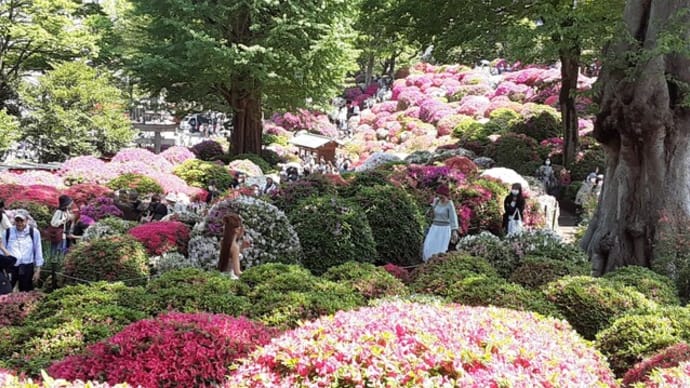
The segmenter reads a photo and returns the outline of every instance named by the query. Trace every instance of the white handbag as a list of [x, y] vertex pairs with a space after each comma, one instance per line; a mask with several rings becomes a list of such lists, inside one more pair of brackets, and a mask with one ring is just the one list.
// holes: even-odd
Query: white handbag
[[[523, 222], [521, 218], [521, 216], [518, 209], [517, 208], [515, 212], [512, 216], [508, 223], [508, 231], [507, 235], [510, 236], [514, 235], [521, 234], [523, 229]], [[515, 219], [515, 218], [517, 214], [517, 219]]]

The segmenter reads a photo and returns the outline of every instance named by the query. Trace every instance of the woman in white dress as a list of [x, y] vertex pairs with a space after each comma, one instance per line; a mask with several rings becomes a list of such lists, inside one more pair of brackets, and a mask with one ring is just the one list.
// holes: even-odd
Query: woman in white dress
[[433, 220], [425, 239], [423, 249], [423, 258], [424, 262], [428, 261], [431, 256], [438, 254], [447, 252], [452, 235], [454, 239], [458, 237], [458, 221], [456, 211], [453, 203], [450, 199], [450, 191], [447, 185], [442, 185], [436, 191], [437, 196], [434, 200], [431, 211], [433, 211]]

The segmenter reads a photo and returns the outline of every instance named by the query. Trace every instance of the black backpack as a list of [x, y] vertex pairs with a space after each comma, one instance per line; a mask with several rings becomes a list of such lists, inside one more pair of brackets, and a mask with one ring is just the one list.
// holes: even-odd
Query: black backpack
[[[36, 251], [35, 253], [34, 236], [34, 228], [30, 226], [29, 229], [29, 233], [32, 243], [33, 254], [33, 258], [35, 261]], [[5, 240], [7, 246], [9, 243], [10, 232], [10, 228], [7, 228], [5, 232]]]

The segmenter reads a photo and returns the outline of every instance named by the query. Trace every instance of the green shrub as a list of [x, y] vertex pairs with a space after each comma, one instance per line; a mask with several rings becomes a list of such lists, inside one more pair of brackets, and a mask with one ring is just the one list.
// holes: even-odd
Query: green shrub
[[468, 117], [460, 121], [455, 127], [452, 132], [452, 136], [461, 140], [462, 141], [480, 141], [485, 140], [490, 133], [488, 131], [483, 124], [477, 121], [472, 118]]
[[598, 169], [599, 173], [603, 174], [606, 164], [606, 154], [604, 149], [599, 146], [588, 150], [585, 150], [582, 157], [578, 157], [576, 161], [572, 164], [571, 171], [571, 178], [572, 182], [582, 182], [590, 173], [594, 172]]
[[300, 321], [312, 319], [338, 311], [352, 309], [365, 304], [364, 300], [352, 287], [318, 278], [299, 266], [293, 265], [275, 264], [271, 263], [249, 268], [243, 272], [240, 280], [251, 288], [248, 294], [251, 306], [248, 312], [249, 316], [271, 326], [286, 327], [296, 327]]
[[250, 307], [248, 298], [242, 295], [247, 293], [246, 286], [242, 283], [233, 280], [218, 272], [208, 272], [193, 268], [186, 268], [168, 272], [149, 283], [146, 289], [152, 299], [151, 310], [155, 313], [170, 310], [188, 313], [203, 312], [219, 313], [237, 316], [244, 314]]
[[539, 289], [544, 285], [567, 275], [578, 276], [584, 276], [589, 274], [589, 269], [584, 265], [577, 265], [571, 262], [560, 260], [555, 260], [537, 256], [527, 256], [522, 259], [520, 264], [510, 276], [509, 280], [514, 283], [518, 284], [529, 289]]
[[330, 180], [323, 175], [319, 174], [312, 174], [296, 181], [281, 183], [280, 189], [276, 195], [272, 197], [272, 203], [279, 208], [287, 213], [289, 213], [296, 207], [298, 203], [307, 198], [322, 196], [332, 196], [337, 194], [337, 186]]
[[674, 307], [661, 309], [648, 313], [630, 314], [619, 317], [607, 328], [598, 333], [596, 337], [596, 347], [607, 357], [614, 372], [620, 376], [644, 358], [651, 355], [664, 348], [688, 339], [690, 330], [690, 312], [687, 308]]
[[447, 296], [447, 292], [450, 286], [457, 281], [474, 274], [482, 274], [494, 277], [498, 275], [490, 264], [484, 259], [468, 255], [462, 252], [450, 252], [448, 253], [434, 257], [426, 263], [415, 269], [412, 274], [412, 281], [410, 285], [411, 289], [416, 292], [434, 294], [434, 295]]
[[122, 280], [131, 285], [145, 284], [149, 275], [148, 258], [146, 251], [142, 244], [130, 236], [117, 236], [100, 239], [95, 239], [88, 242], [76, 245], [65, 257], [63, 270], [66, 276], [66, 284], [72, 284], [78, 281], [72, 278], [80, 279], [80, 281], [117, 281]]
[[159, 194], [163, 193], [162, 187], [153, 179], [140, 174], [129, 173], [125, 173], [116, 178], [113, 179], [107, 183], [107, 187], [115, 191], [120, 190], [135, 190], [140, 194]]
[[224, 152], [223, 147], [220, 143], [214, 140], [205, 140], [191, 147], [190, 151], [194, 153], [199, 160], [206, 161], [211, 161], [216, 160], [224, 156]]
[[10, 209], [24, 209], [28, 211], [31, 216], [35, 221], [40, 231], [48, 227], [52, 218], [52, 210], [48, 206], [32, 201], [25, 200], [27, 201], [15, 201], [7, 207]]
[[583, 276], [567, 276], [545, 286], [544, 291], [548, 299], [555, 304], [570, 323], [582, 336], [588, 339], [594, 339], [596, 333], [606, 327], [617, 317], [632, 309], [655, 309], [656, 304], [634, 289], [606, 279]]
[[215, 187], [222, 191], [228, 189], [232, 184], [233, 178], [225, 167], [216, 163], [195, 159], [190, 159], [175, 167], [172, 173], [184, 180], [188, 185], [200, 188], [207, 189], [211, 182], [215, 182]]
[[494, 306], [536, 312], [548, 316], [561, 318], [562, 316], [556, 306], [547, 300], [542, 293], [524, 288], [519, 285], [510, 283], [499, 277], [482, 274], [468, 276], [452, 284], [447, 290], [448, 298], [456, 303], [473, 306]]
[[392, 186], [375, 186], [373, 187], [362, 187], [353, 199], [361, 206], [371, 228], [376, 245], [379, 264], [392, 263], [402, 266], [418, 265], [421, 261], [421, 254], [420, 249], [423, 244], [424, 235], [423, 227], [425, 220], [415, 200], [403, 189]]
[[484, 124], [485, 132], [490, 135], [509, 132], [513, 125], [520, 121], [523, 118], [520, 114], [513, 110], [508, 108], [500, 108], [491, 112], [489, 121]]
[[671, 279], [665, 276], [658, 274], [647, 268], [636, 266], [626, 266], [618, 269], [605, 275], [604, 278], [614, 281], [620, 282], [627, 286], [632, 287], [644, 295], [649, 299], [661, 305], [676, 305], [680, 304], [677, 291]]
[[241, 160], [249, 160], [255, 164], [261, 169], [263, 173], [268, 173], [274, 169], [267, 161], [260, 156], [255, 154], [245, 154], [241, 154], [230, 157], [230, 161]]
[[291, 221], [299, 237], [304, 253], [303, 265], [316, 274], [321, 274], [329, 268], [349, 261], [372, 262], [376, 259], [376, 247], [371, 229], [362, 210], [355, 203], [332, 197], [318, 197], [302, 201], [289, 215]]
[[484, 232], [477, 235], [472, 235], [461, 238], [456, 246], [458, 250], [487, 261], [501, 277], [508, 278], [513, 271], [517, 268], [520, 263], [520, 257], [506, 244], [496, 236], [488, 232]]
[[36, 376], [52, 362], [83, 350], [89, 344], [94, 343], [111, 336], [128, 324], [147, 317], [141, 308], [148, 305], [148, 298], [145, 291], [141, 287], [129, 288], [120, 283], [99, 282], [86, 285], [69, 286], [47, 295], [34, 312], [29, 315], [24, 326], [0, 329], [0, 366]]
[[134, 221], [128, 221], [115, 217], [106, 217], [87, 228], [83, 237], [82, 242], [83, 242], [99, 238], [103, 238], [113, 236], [124, 235], [131, 229], [138, 225], [138, 223]]
[[539, 155], [539, 144], [534, 138], [521, 134], [508, 133], [502, 136], [488, 147], [489, 156], [494, 159], [497, 165], [515, 170], [518, 173], [522, 175], [531, 175], [542, 164]]
[[407, 294], [408, 290], [404, 284], [381, 267], [377, 267], [368, 263], [349, 262], [338, 266], [330, 268], [323, 276], [324, 279], [330, 280], [335, 282], [348, 284], [367, 300], [379, 298], [403, 295]]
[[532, 104], [525, 104], [522, 114], [522, 119], [514, 121], [510, 130], [515, 133], [524, 134], [533, 138], [538, 142], [540, 142], [546, 139], [560, 136], [562, 133], [562, 123], [560, 113], [554, 108], [546, 105]]
[[342, 176], [350, 183], [346, 186], [341, 186], [339, 191], [341, 195], [348, 198], [354, 196], [362, 188], [377, 186], [387, 186], [392, 185], [389, 179], [389, 173], [384, 170], [382, 165], [378, 169], [363, 172], [347, 173]]

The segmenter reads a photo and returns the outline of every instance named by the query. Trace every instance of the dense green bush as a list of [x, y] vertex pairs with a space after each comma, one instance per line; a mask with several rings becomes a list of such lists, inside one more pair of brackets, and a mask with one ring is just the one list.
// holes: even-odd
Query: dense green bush
[[362, 210], [353, 202], [347, 201], [333, 197], [318, 197], [304, 200], [290, 213], [289, 218], [299, 237], [304, 253], [303, 265], [316, 274], [321, 274], [329, 268], [349, 261], [372, 262], [377, 258], [376, 247], [371, 228]]
[[481, 141], [485, 140], [488, 135], [491, 134], [485, 127], [484, 125], [470, 117], [461, 120], [455, 127], [452, 132], [452, 136], [456, 138], [460, 139], [460, 141]]
[[287, 136], [283, 136], [271, 134], [264, 133], [263, 135], [262, 133], [262, 145], [268, 146], [269, 145], [274, 144], [278, 144], [282, 146], [288, 146], [289, 144], [289, 139]]
[[244, 314], [251, 308], [247, 297], [241, 296], [247, 293], [246, 287], [243, 283], [235, 281], [218, 272], [208, 272], [193, 268], [186, 268], [167, 272], [148, 284], [146, 288], [152, 300], [151, 306], [152, 312], [156, 313], [168, 310], [173, 310], [187, 313], [198, 312], [205, 312], [220, 313], [237, 316]]
[[594, 339], [596, 333], [606, 327], [617, 317], [632, 309], [655, 309], [656, 304], [634, 289], [606, 279], [583, 276], [567, 276], [545, 286], [544, 291], [548, 299], [555, 304], [570, 323], [582, 336], [588, 339]]
[[215, 187], [222, 191], [232, 186], [233, 178], [225, 167], [216, 163], [195, 159], [190, 159], [175, 167], [173, 173], [185, 181], [188, 185], [200, 188], [207, 189], [211, 182], [215, 182]]
[[287, 213], [291, 212], [299, 202], [307, 198], [319, 196], [332, 196], [337, 194], [337, 187], [331, 180], [320, 174], [312, 174], [295, 181], [281, 183], [280, 189], [278, 193], [272, 197], [272, 203], [279, 208]]
[[522, 134], [509, 133], [501, 136], [498, 140], [491, 144], [488, 150], [489, 156], [495, 161], [497, 165], [515, 170], [518, 173], [522, 175], [531, 175], [542, 164], [539, 155], [539, 144], [535, 139]]
[[600, 146], [584, 151], [582, 157], [578, 157], [576, 161], [572, 164], [571, 171], [571, 180], [574, 182], [583, 181], [590, 173], [594, 172], [598, 169], [599, 173], [603, 175], [606, 164], [606, 152]]
[[462, 252], [450, 252], [448, 253], [434, 257], [426, 263], [415, 269], [412, 274], [412, 281], [410, 285], [411, 289], [416, 292], [433, 294], [442, 296], [446, 296], [450, 286], [456, 282], [468, 276], [476, 274], [483, 274], [492, 277], [498, 276], [496, 271], [485, 259], [468, 255]]
[[234, 156], [230, 158], [230, 161], [241, 160], [249, 160], [255, 164], [261, 169], [264, 174], [268, 173], [274, 169], [265, 159], [258, 155], [254, 154], [240, 154]]
[[488, 122], [484, 124], [485, 131], [488, 135], [510, 132], [511, 128], [518, 122], [522, 120], [522, 116], [514, 110], [507, 108], [500, 108], [491, 112]]
[[138, 223], [134, 221], [128, 221], [115, 217], [107, 217], [100, 220], [86, 229], [85, 233], [82, 240], [83, 242], [99, 238], [122, 235], [126, 234], [129, 230], [138, 225]]
[[87, 345], [109, 337], [131, 322], [146, 318], [146, 314], [141, 311], [143, 306], [148, 306], [148, 298], [143, 288], [137, 287], [131, 288], [119, 283], [98, 282], [86, 285], [69, 286], [47, 295], [35, 311], [28, 316], [24, 326], [0, 329], [0, 367], [17, 370], [36, 376], [52, 362], [81, 351]]
[[636, 266], [627, 266], [616, 270], [605, 275], [604, 278], [614, 281], [617, 281], [635, 289], [644, 295], [649, 299], [661, 305], [676, 305], [680, 304], [677, 291], [671, 279], [665, 276], [658, 274], [647, 268]]
[[621, 375], [644, 358], [666, 347], [688, 339], [690, 332], [690, 311], [686, 308], [672, 307], [660, 309], [649, 313], [632, 314], [624, 315], [617, 319], [607, 328], [598, 333], [596, 337], [596, 346], [608, 359], [612, 369], [617, 375]]
[[423, 229], [424, 219], [422, 214], [414, 199], [403, 189], [392, 186], [374, 186], [372, 187], [362, 187], [354, 198], [363, 210], [371, 228], [376, 245], [379, 264], [392, 263], [403, 266], [415, 265], [421, 263], [421, 254], [420, 249], [423, 245], [424, 233]]
[[501, 277], [508, 278], [513, 271], [517, 268], [520, 263], [520, 258], [510, 247], [497, 237], [490, 233], [484, 232], [477, 235], [464, 236], [455, 247], [459, 250], [486, 261], [491, 265]]
[[107, 187], [115, 191], [120, 190], [134, 190], [141, 194], [157, 194], [163, 193], [162, 187], [153, 179], [140, 174], [129, 173], [125, 173], [113, 179], [107, 183]]
[[348, 284], [367, 300], [386, 297], [406, 295], [409, 291], [404, 284], [381, 267], [377, 267], [369, 263], [347, 262], [347, 263], [331, 268], [323, 275], [323, 278], [334, 282]]
[[560, 136], [562, 133], [562, 127], [560, 113], [554, 108], [546, 105], [532, 104], [525, 104], [522, 114], [522, 119], [514, 121], [510, 131], [517, 133], [526, 135], [540, 142], [546, 139]]
[[294, 265], [275, 264], [271, 263], [252, 267], [243, 272], [240, 280], [251, 288], [248, 293], [251, 305], [248, 313], [250, 317], [272, 326], [285, 327], [296, 327], [300, 321], [313, 319], [322, 315], [332, 314], [340, 310], [349, 310], [365, 304], [364, 300], [350, 285], [340, 284], [316, 277], [301, 267]]
[[48, 227], [52, 218], [52, 210], [48, 206], [41, 204], [37, 202], [26, 200], [28, 201], [16, 201], [7, 207], [10, 209], [24, 209], [28, 211], [31, 216], [35, 221], [39, 230], [41, 230]]
[[364, 172], [348, 173], [343, 175], [343, 177], [348, 183], [348, 185], [339, 187], [339, 193], [345, 197], [352, 197], [362, 188], [377, 186], [382, 186], [393, 185], [389, 180], [389, 172], [384, 169], [384, 165], [377, 168], [377, 169]]
[[471, 184], [463, 185], [458, 187], [454, 190], [453, 195], [456, 204], [461, 204], [472, 211], [467, 230], [467, 234], [475, 234], [484, 231], [488, 231], [498, 235], [503, 233], [502, 221], [503, 211], [502, 201], [508, 193], [508, 189], [504, 184], [491, 179], [475, 179]]
[[497, 276], [488, 276], [484, 274], [470, 275], [452, 284], [447, 290], [448, 298], [456, 303], [473, 306], [486, 306], [490, 305], [520, 310], [537, 312], [544, 315], [561, 318], [562, 316], [556, 306], [547, 300], [542, 293], [524, 288], [519, 285], [510, 283]]
[[80, 281], [117, 281], [122, 280], [131, 285], [145, 284], [149, 275], [148, 258], [144, 246], [132, 237], [128, 236], [116, 236], [99, 239], [95, 239], [75, 246], [65, 257], [63, 271], [67, 277], [65, 281], [68, 285]]
[[546, 284], [568, 275], [577, 276], [584, 275], [588, 275], [590, 271], [585, 265], [577, 265], [571, 262], [562, 260], [555, 260], [537, 256], [527, 256], [522, 259], [520, 264], [510, 276], [509, 280], [514, 283], [521, 285], [529, 289], [537, 289]]

